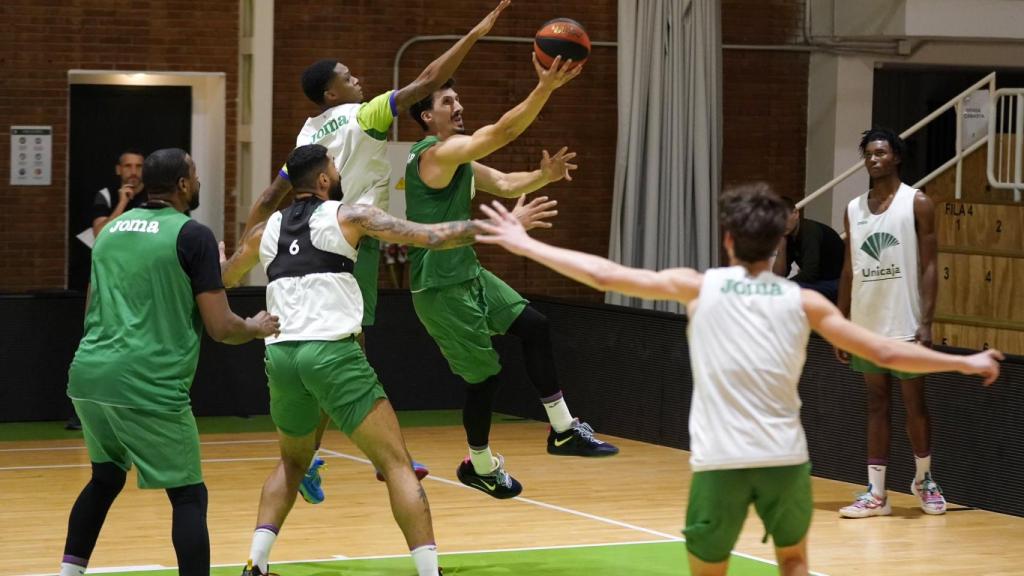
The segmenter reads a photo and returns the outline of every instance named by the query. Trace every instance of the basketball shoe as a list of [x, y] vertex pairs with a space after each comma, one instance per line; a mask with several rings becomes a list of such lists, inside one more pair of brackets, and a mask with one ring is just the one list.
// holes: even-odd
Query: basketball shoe
[[946, 501], [939, 486], [932, 478], [930, 472], [926, 472], [923, 479], [920, 483], [913, 481], [911, 487], [912, 493], [919, 498], [922, 511], [927, 514], [932, 515], [940, 515], [946, 513]]
[[457, 476], [463, 484], [481, 491], [488, 495], [498, 499], [512, 498], [519, 495], [522, 490], [522, 485], [503, 469], [503, 456], [497, 455], [498, 463], [494, 470], [486, 474], [480, 474], [476, 473], [470, 458], [466, 457], [457, 469]]
[[581, 456], [588, 457], [599, 457], [610, 456], [618, 454], [619, 450], [616, 446], [598, 439], [594, 436], [594, 430], [590, 425], [575, 418], [570, 428], [562, 433], [556, 433], [552, 427], [549, 433], [547, 445], [547, 453], [555, 455]]
[[864, 518], [874, 516], [880, 516], [891, 515], [892, 511], [891, 506], [888, 502], [887, 498], [879, 498], [871, 492], [871, 485], [869, 485], [867, 491], [857, 495], [856, 499], [851, 505], [844, 507], [839, 510], [840, 515], [847, 518]]
[[324, 501], [325, 497], [321, 484], [320, 468], [325, 466], [325, 461], [318, 457], [314, 459], [299, 486], [299, 490], [304, 500], [311, 504], [318, 504]]
[[280, 576], [277, 574], [269, 571], [269, 565], [268, 568], [268, 572], [264, 573], [259, 567], [255, 565], [251, 559], [249, 559], [246, 566], [242, 571], [241, 576]]

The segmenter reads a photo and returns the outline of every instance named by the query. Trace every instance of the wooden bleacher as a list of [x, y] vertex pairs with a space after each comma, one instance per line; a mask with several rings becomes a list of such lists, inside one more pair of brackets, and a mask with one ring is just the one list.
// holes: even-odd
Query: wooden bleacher
[[983, 147], [963, 160], [962, 199], [955, 199], [955, 169], [950, 169], [926, 186], [926, 192], [935, 202], [939, 252], [938, 264], [939, 286], [934, 329], [934, 342], [952, 346], [974, 349], [997, 348], [1009, 354], [1024, 355], [1024, 203], [1013, 202], [1013, 191], [989, 188], [986, 171], [987, 148]]

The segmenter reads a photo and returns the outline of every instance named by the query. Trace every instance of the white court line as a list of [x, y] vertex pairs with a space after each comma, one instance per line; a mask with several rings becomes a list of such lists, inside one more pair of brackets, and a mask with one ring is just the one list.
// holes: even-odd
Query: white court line
[[[12, 448], [0, 449], [0, 453], [9, 452], [57, 451], [83, 450], [87, 447], [83, 444], [81, 445], [70, 446], [48, 447], [20, 448]], [[260, 444], [277, 443], [278, 439], [271, 439], [269, 440], [243, 440], [221, 441], [212, 441], [200, 442], [200, 445], [224, 445], [247, 444]]]
[[[686, 542], [682, 537], [603, 517], [519, 496], [512, 499], [537, 506], [567, 513], [612, 525], [646, 533], [664, 538], [668, 541]], [[320, 452], [366, 464], [371, 465], [373, 464], [367, 459], [334, 451], [321, 447]], [[751, 560], [777, 566], [775, 561], [740, 552], [734, 550], [731, 554]], [[470, 490], [474, 489], [459, 482], [454, 481], [431, 474], [425, 478]], [[814, 576], [827, 576], [826, 574], [813, 571], [809, 573]]]

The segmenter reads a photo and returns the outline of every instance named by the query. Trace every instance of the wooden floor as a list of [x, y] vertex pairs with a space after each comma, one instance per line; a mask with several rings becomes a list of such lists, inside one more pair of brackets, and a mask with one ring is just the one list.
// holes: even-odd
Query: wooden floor
[[[603, 460], [554, 458], [543, 451], [547, 426], [533, 422], [498, 424], [492, 434], [492, 445], [505, 456], [507, 467], [526, 487], [520, 500], [497, 501], [457, 483], [454, 471], [465, 450], [461, 427], [408, 428], [405, 432], [412, 454], [430, 466], [433, 474], [424, 483], [431, 502], [438, 542], [443, 552], [666, 540], [680, 538], [690, 474], [685, 452], [620, 439], [621, 455]], [[910, 496], [891, 494], [895, 512], [892, 517], [842, 521], [835, 512], [862, 487], [826, 480], [815, 480], [815, 518], [810, 536], [812, 569], [831, 576], [902, 575], [1024, 575], [1024, 519], [975, 510], [953, 510], [941, 517], [923, 516]], [[0, 442], [0, 527], [0, 574], [54, 573], [62, 553], [68, 512], [89, 474], [87, 455], [80, 441]], [[274, 548], [275, 561], [404, 554], [404, 542], [390, 514], [384, 485], [372, 479], [372, 469], [343, 434], [331, 431], [325, 439], [329, 467], [325, 473], [326, 502], [315, 507], [299, 501]], [[210, 493], [209, 521], [213, 564], [243, 563], [246, 558], [261, 484], [276, 460], [275, 438], [270, 434], [229, 434], [203, 436], [204, 472]], [[137, 490], [131, 473], [128, 485], [111, 510], [90, 567], [176, 565], [170, 542], [170, 507], [163, 492]], [[770, 559], [773, 550], [760, 542], [764, 528], [752, 514], [736, 547], [739, 553]]]

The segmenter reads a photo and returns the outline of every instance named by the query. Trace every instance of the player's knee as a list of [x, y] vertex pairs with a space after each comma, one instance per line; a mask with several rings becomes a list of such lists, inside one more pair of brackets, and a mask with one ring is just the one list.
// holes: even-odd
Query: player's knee
[[526, 306], [508, 331], [525, 341], [541, 341], [550, 339], [550, 323], [546, 316], [535, 309], [531, 306]]
[[123, 488], [126, 482], [127, 472], [114, 464], [108, 462], [106, 463], [92, 463], [92, 476], [91, 481], [94, 487], [107, 493], [116, 496]]
[[171, 488], [166, 489], [167, 496], [173, 507], [188, 506], [193, 506], [198, 505], [201, 509], [205, 510], [208, 502], [208, 492], [205, 483], [201, 483]]

